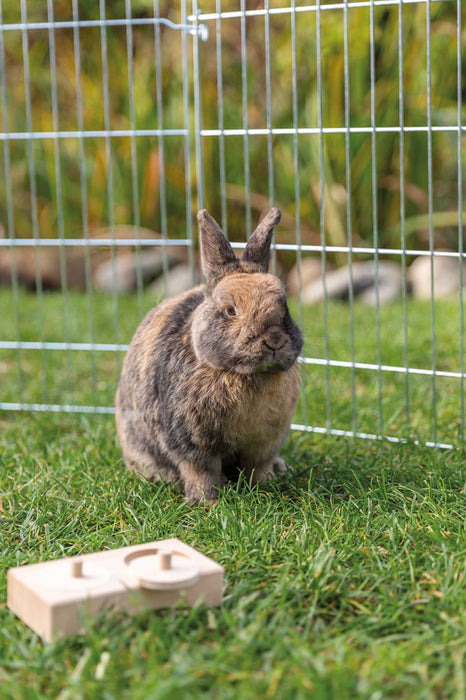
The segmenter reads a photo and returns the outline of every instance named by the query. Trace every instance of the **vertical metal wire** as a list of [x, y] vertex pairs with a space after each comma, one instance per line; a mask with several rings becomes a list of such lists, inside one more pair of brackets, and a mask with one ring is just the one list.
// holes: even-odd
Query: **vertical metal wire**
[[[109, 133], [111, 128], [110, 117], [110, 104], [109, 81], [107, 35], [107, 26], [105, 22], [106, 17], [105, 4], [105, 0], [100, 0], [101, 40], [102, 75], [103, 85], [103, 97], [105, 136], [105, 148], [107, 172], [107, 187], [108, 213], [110, 236], [112, 241], [111, 252], [112, 275], [113, 283], [112, 293], [113, 307], [115, 343], [120, 343], [118, 293], [116, 284], [117, 268], [115, 237], [114, 206], [113, 171], [113, 158], [111, 137]], [[119, 358], [118, 353], [115, 353], [116, 368], [118, 373], [119, 367]]]
[[[298, 107], [297, 60], [296, 19], [296, 7], [295, 0], [291, 0], [291, 22], [292, 62], [292, 115], [293, 137], [293, 162], [294, 176], [295, 206], [296, 244], [298, 248], [297, 253], [297, 264], [298, 278], [299, 298], [301, 298], [301, 284], [302, 286], [300, 249], [301, 243], [300, 176], [299, 160]], [[301, 317], [300, 321], [302, 327], [303, 323], [301, 304], [300, 309]]]
[[217, 74], [217, 99], [218, 121], [218, 127], [220, 131], [219, 140], [219, 164], [220, 186], [221, 212], [221, 227], [226, 236], [228, 236], [227, 205], [226, 188], [226, 173], [225, 150], [224, 123], [223, 79], [222, 54], [222, 30], [221, 7], [221, 0], [216, 0], [216, 11], [217, 15], [216, 24], [216, 52]]
[[465, 345], [464, 344], [464, 306], [463, 295], [464, 273], [464, 253], [463, 230], [463, 176], [462, 167], [463, 163], [462, 130], [462, 91], [463, 87], [462, 74], [462, 27], [461, 0], [457, 0], [457, 123], [458, 127], [457, 146], [458, 172], [458, 240], [459, 262], [459, 326], [460, 336], [459, 341], [460, 363], [460, 408], [461, 412], [460, 435], [460, 439], [464, 442], [465, 432], [465, 422], [464, 371], [465, 367], [464, 358]]
[[244, 132], [243, 139], [244, 175], [245, 205], [245, 223], [247, 236], [249, 236], [252, 228], [251, 224], [250, 177], [250, 155], [248, 125], [248, 89], [247, 66], [246, 33], [246, 4], [245, 0], [241, 0], [241, 77], [242, 99], [242, 124]]
[[374, 254], [375, 282], [375, 311], [376, 333], [376, 349], [377, 363], [379, 367], [377, 373], [378, 395], [378, 430], [380, 435], [383, 435], [384, 426], [383, 413], [383, 398], [382, 375], [381, 367], [382, 363], [381, 352], [381, 330], [380, 307], [379, 284], [379, 246], [378, 223], [377, 186], [377, 164], [376, 119], [375, 93], [376, 89], [375, 54], [374, 4], [374, 0], [371, 0], [370, 7], [370, 73], [371, 95], [370, 99], [371, 107], [371, 158], [372, 192], [372, 218]]
[[432, 381], [431, 385], [432, 391], [432, 442], [437, 443], [437, 392], [436, 369], [436, 349], [435, 326], [434, 258], [435, 250], [434, 232], [433, 221], [433, 171], [432, 148], [432, 77], [431, 44], [431, 13], [430, 0], [426, 4], [426, 32], [427, 88], [427, 156], [428, 180], [428, 204], [429, 238], [431, 285], [430, 318], [431, 326], [431, 347]]
[[402, 286], [403, 330], [403, 356], [405, 371], [404, 379], [405, 387], [405, 400], [406, 434], [409, 435], [411, 418], [410, 403], [410, 376], [408, 371], [409, 365], [407, 301], [408, 292], [407, 285], [407, 270], [405, 220], [406, 216], [405, 191], [405, 168], [404, 164], [405, 156], [404, 125], [404, 78], [403, 55], [403, 1], [398, 4], [398, 71], [399, 89], [398, 93], [399, 105], [399, 154], [400, 164], [399, 168], [400, 186], [400, 241], [402, 252], [401, 256]]
[[[27, 143], [28, 163], [30, 187], [31, 215], [31, 222], [34, 241], [36, 291], [38, 306], [39, 334], [40, 342], [44, 343], [44, 316], [43, 289], [40, 271], [40, 235], [38, 217], [37, 194], [35, 163], [32, 135], [32, 106], [29, 51], [27, 21], [27, 7], [26, 0], [21, 0], [21, 21], [23, 25], [21, 30], [22, 36], [23, 63], [26, 117], [26, 125], [29, 136]], [[41, 359], [42, 399], [45, 404], [48, 400], [47, 377], [47, 360], [46, 353], [43, 348], [40, 353]]]
[[[202, 139], [201, 89], [201, 77], [199, 51], [199, 37], [197, 31], [193, 37], [193, 72], [194, 94], [194, 119], [195, 141], [196, 165], [197, 191], [198, 208], [201, 209], [205, 206], [204, 183], [204, 165]], [[198, 17], [199, 13], [197, 0], [193, 0], [192, 5], [195, 24], [195, 29], [197, 30], [198, 24]]]
[[[157, 125], [159, 132], [158, 139], [159, 161], [159, 180], [160, 220], [162, 240], [167, 241], [167, 209], [165, 169], [165, 144], [163, 132], [164, 126], [163, 98], [162, 85], [162, 66], [161, 37], [160, 22], [155, 22], [154, 27], [155, 67], [156, 83]], [[164, 294], [167, 295], [167, 286], [169, 266], [167, 249], [165, 244], [162, 248], [162, 253]], [[158, 0], [154, 0], [154, 18], [160, 17]]]
[[[136, 285], [139, 317], [142, 317], [143, 307], [142, 293], [143, 291], [143, 284], [141, 266], [141, 252], [140, 237], [141, 239], [139, 204], [138, 166], [136, 140], [134, 133], [136, 126], [134, 87], [133, 33], [131, 22], [126, 23], [126, 44], [127, 60], [128, 82], [128, 90], [130, 125], [131, 134], [130, 138], [132, 198], [133, 220], [136, 242], [135, 249], [136, 271]], [[132, 0], [126, 0], [125, 5], [126, 19], [131, 21], [132, 13]]]
[[[326, 277], [327, 270], [326, 239], [326, 226], [324, 198], [325, 194], [324, 161], [323, 112], [322, 95], [322, 48], [321, 25], [321, 0], [317, 0], [316, 11], [316, 45], [317, 93], [317, 110], [319, 137], [319, 166], [320, 200], [319, 204], [320, 216], [321, 267], [322, 273], [323, 297], [323, 324], [324, 346], [324, 356], [326, 360], [330, 359], [328, 309], [328, 299]], [[329, 431], [332, 425], [331, 386], [330, 366], [327, 361], [325, 367], [326, 416], [326, 426]]]
[[[264, 20], [264, 37], [265, 59], [265, 76], [266, 98], [266, 117], [267, 139], [267, 162], [269, 202], [271, 207], [275, 205], [274, 170], [273, 147], [273, 140], [272, 127], [273, 123], [272, 116], [272, 97], [271, 74], [270, 28], [270, 13], [269, 0], [265, 0], [264, 4], [264, 8], [266, 12]], [[272, 249], [272, 269], [276, 273], [277, 263], [276, 248]]]
[[[6, 194], [7, 228], [7, 234], [10, 241], [10, 248], [12, 301], [16, 342], [19, 344], [21, 338], [19, 312], [19, 300], [18, 277], [15, 243], [16, 238], [12, 187], [10, 142], [6, 137], [3, 142], [5, 190]], [[2, 117], [2, 127], [5, 134], [9, 133], [6, 65], [5, 58], [4, 33], [2, 28], [0, 34], [0, 74]], [[24, 376], [20, 348], [16, 352], [16, 363], [18, 382], [18, 392], [19, 402], [23, 402], [24, 386]], [[3, 24], [3, 9], [2, 0], [0, 0], [0, 24]]]
[[[298, 296], [299, 304], [298, 309], [300, 326], [304, 329], [304, 319], [303, 306], [301, 300], [302, 294], [301, 245], [301, 216], [300, 183], [299, 153], [298, 114], [297, 51], [296, 18], [296, 7], [295, 0], [291, 1], [291, 31], [292, 53], [292, 113], [293, 135], [293, 158], [294, 178], [295, 200], [295, 217], [296, 235], [295, 237], [297, 249], [296, 261], [297, 269], [299, 295]], [[302, 389], [302, 408], [304, 423], [307, 425], [306, 384], [303, 376]], [[301, 370], [305, 373], [305, 365]]]
[[266, 11], [264, 28], [265, 54], [265, 75], [266, 97], [266, 116], [267, 138], [267, 152], [268, 174], [268, 189], [270, 206], [273, 206], [275, 202], [274, 174], [273, 146], [272, 123], [272, 96], [271, 73], [271, 57], [270, 34], [270, 5], [269, 0], [265, 0], [264, 7]]
[[[58, 234], [61, 244], [59, 251], [61, 299], [63, 304], [63, 323], [64, 341], [68, 344], [70, 340], [69, 329], [69, 317], [68, 286], [64, 240], [65, 242], [64, 227], [62, 181], [61, 152], [59, 140], [56, 135], [53, 141], [56, 188], [56, 201]], [[52, 119], [53, 129], [56, 134], [59, 129], [57, 83], [57, 72], [55, 42], [55, 34], [53, 26], [54, 17], [53, 10], [53, 0], [47, 0], [47, 10], [49, 25], [49, 47], [51, 82], [52, 110]], [[69, 348], [65, 353], [65, 370], [67, 378], [66, 386], [72, 391], [71, 370], [72, 359]], [[72, 403], [71, 396], [69, 403]]]
[[[191, 168], [190, 116], [189, 70], [189, 65], [188, 48], [187, 43], [188, 39], [187, 34], [183, 32], [181, 42], [182, 59], [183, 73], [182, 77], [183, 85], [183, 126], [185, 130], [184, 143], [185, 177], [186, 189], [185, 193], [186, 211], [186, 231], [190, 244], [188, 251], [188, 261], [190, 266], [192, 283], [194, 284], [196, 280], [192, 212], [192, 191]], [[183, 24], [187, 24], [186, 0], [182, 0], [181, 19]]]
[[87, 182], [86, 177], [86, 161], [84, 143], [84, 128], [81, 59], [80, 32], [78, 23], [79, 17], [78, 0], [73, 0], [72, 8], [74, 25], [73, 29], [74, 57], [76, 80], [76, 98], [78, 137], [81, 204], [81, 214], [83, 234], [83, 238], [86, 242], [84, 248], [85, 282], [87, 305], [89, 341], [91, 345], [90, 354], [91, 386], [93, 405], [97, 405], [97, 386], [96, 353], [93, 347], [95, 343], [95, 325], [94, 304], [89, 239]]
[[352, 188], [351, 179], [350, 118], [350, 82], [349, 59], [349, 39], [348, 16], [348, 0], [345, 0], [343, 16], [344, 22], [344, 75], [345, 127], [345, 161], [347, 204], [346, 216], [347, 226], [349, 284], [349, 296], [350, 342], [351, 377], [351, 395], [352, 429], [355, 434], [357, 430], [356, 389], [355, 364], [354, 300], [353, 269], [353, 246], [352, 225], [351, 194]]

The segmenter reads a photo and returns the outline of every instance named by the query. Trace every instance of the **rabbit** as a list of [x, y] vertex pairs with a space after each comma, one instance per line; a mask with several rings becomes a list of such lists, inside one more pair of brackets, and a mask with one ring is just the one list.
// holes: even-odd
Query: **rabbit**
[[198, 213], [202, 273], [207, 282], [173, 298], [167, 299], [148, 312], [137, 329], [125, 357], [116, 396], [116, 422], [119, 439], [127, 466], [154, 481], [183, 482], [186, 501], [195, 504], [205, 500], [213, 503], [233, 472], [242, 471], [249, 481], [262, 482], [287, 470], [278, 454], [288, 432], [300, 391], [300, 374], [297, 361], [303, 342], [301, 331], [291, 317], [287, 305], [284, 287], [279, 279], [268, 272], [272, 234], [282, 215], [273, 207], [252, 233], [241, 258], [237, 258], [232, 247], [216, 222], [205, 209]]

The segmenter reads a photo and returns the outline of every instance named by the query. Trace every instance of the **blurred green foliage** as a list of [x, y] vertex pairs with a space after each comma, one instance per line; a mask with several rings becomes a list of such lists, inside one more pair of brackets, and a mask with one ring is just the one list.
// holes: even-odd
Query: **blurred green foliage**
[[[436, 246], [458, 248], [458, 183], [461, 154], [458, 131], [458, 96], [465, 97], [466, 57], [458, 57], [457, 3], [444, 1], [414, 4], [331, 8], [325, 3], [298, 12], [204, 20], [211, 34], [207, 43], [199, 42], [202, 129], [318, 129], [340, 129], [339, 133], [286, 134], [202, 136], [206, 204], [235, 238], [243, 238], [247, 219], [255, 220], [272, 199], [285, 213], [280, 241], [295, 242], [295, 217], [299, 216], [302, 243], [320, 243], [322, 221], [327, 245], [345, 245], [351, 233], [353, 245], [401, 247], [400, 220], [404, 221], [407, 248], [427, 248], [429, 237], [428, 214], [431, 201]], [[77, 237], [89, 228], [108, 223], [136, 223], [163, 232], [171, 237], [186, 236], [186, 226], [196, 209], [195, 113], [192, 38], [164, 26], [124, 24], [100, 26], [15, 29], [0, 32], [4, 62], [0, 123], [4, 132], [67, 132], [145, 129], [189, 130], [189, 135], [80, 137], [3, 140], [0, 155], [0, 218], [10, 236]], [[92, 0], [53, 0], [53, 17], [45, 0], [24, 3], [3, 0], [2, 23], [113, 19], [125, 18], [129, 3], [133, 19], [152, 18], [154, 13], [180, 23], [180, 4], [147, 0], [96, 2]], [[372, 123], [389, 131], [345, 133], [343, 127], [368, 128]], [[220, 4], [224, 13], [240, 10], [240, 1], [226, 0]], [[216, 12], [217, 2], [205, 0], [202, 13]], [[270, 91], [267, 82], [267, 34], [270, 40]], [[263, 9], [264, 2], [249, 0], [247, 10]], [[189, 109], [183, 110], [183, 79], [186, 83]], [[186, 193], [189, 175], [193, 195], [187, 204]], [[273, 10], [287, 5], [278, 0], [268, 3]], [[433, 127], [454, 127], [443, 131], [427, 131], [429, 121]], [[400, 151], [400, 113], [405, 128]], [[162, 110], [157, 103], [157, 90], [162, 97]]]

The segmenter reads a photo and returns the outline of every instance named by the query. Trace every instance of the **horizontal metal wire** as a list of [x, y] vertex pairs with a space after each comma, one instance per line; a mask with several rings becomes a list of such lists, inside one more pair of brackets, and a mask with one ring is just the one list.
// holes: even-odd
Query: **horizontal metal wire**
[[427, 1], [434, 3], [449, 3], [449, 0], [349, 0], [349, 2], [340, 2], [324, 4], [318, 3], [299, 6], [294, 6], [275, 8], [228, 11], [213, 13], [201, 13], [197, 16], [199, 21], [204, 21], [220, 19], [237, 19], [243, 17], [257, 17], [269, 15], [286, 15], [337, 10], [348, 10], [361, 8], [380, 7], [407, 5], [426, 4]]
[[[185, 32], [192, 35], [199, 34], [200, 38], [205, 41], [208, 37], [205, 32], [205, 27], [198, 24], [177, 24], [166, 18], [160, 18], [156, 17], [148, 18], [134, 18], [129, 17], [114, 19], [110, 18], [91, 20], [77, 20], [47, 21], [16, 22], [0, 24], [0, 31], [22, 31], [88, 28], [145, 26], [165, 25], [171, 29]], [[195, 17], [190, 17], [189, 22], [195, 22]]]
[[[409, 366], [403, 366], [335, 360], [307, 357], [300, 357], [299, 361], [304, 364], [371, 371], [380, 371], [411, 375], [434, 376], [455, 379], [466, 378], [466, 373], [448, 371], [444, 370], [418, 368]], [[72, 351], [127, 352], [129, 344], [94, 343], [54, 342], [42, 341], [0, 341], [0, 350]]]
[[466, 131], [466, 126], [460, 125], [422, 125], [400, 126], [374, 126], [368, 125], [356, 127], [352, 126], [330, 127], [301, 127], [295, 128], [291, 127], [283, 128], [213, 129], [205, 129], [201, 130], [201, 136], [206, 137], [229, 136], [294, 135], [346, 134], [367, 133], [367, 134], [378, 133], [418, 133], [445, 132], [460, 133]]
[[[331, 246], [313, 245], [273, 244], [273, 249], [282, 250], [308, 252], [347, 253], [353, 255], [373, 255], [377, 253], [380, 256], [386, 255], [389, 256], [413, 256], [436, 257], [465, 258], [466, 252], [426, 250], [414, 249], [379, 248], [364, 246]], [[244, 244], [237, 245], [233, 243], [231, 247], [244, 247]]]
[[13, 411], [27, 411], [50, 412], [58, 413], [63, 412], [68, 413], [111, 414], [115, 414], [115, 408], [111, 407], [89, 406], [78, 405], [30, 403], [0, 402], [0, 410]]
[[[81, 238], [59, 239], [43, 238], [39, 239], [29, 238], [5, 238], [0, 240], [0, 248], [23, 247], [113, 247], [136, 246], [149, 247], [156, 246], [160, 247], [167, 246], [192, 246], [192, 241], [188, 239], [132, 238], [115, 239], [111, 238]], [[461, 258], [466, 259], [466, 251], [431, 250], [392, 248], [378, 248], [366, 246], [345, 246], [294, 244], [287, 244], [273, 243], [271, 247], [275, 250], [280, 251], [319, 253], [347, 253], [353, 255], [372, 255], [377, 254], [381, 256], [413, 256], [453, 258], [457, 259]], [[231, 246], [236, 249], [243, 249], [247, 246], [245, 242], [231, 242]]]
[[84, 343], [66, 342], [30, 341], [0, 341], [0, 349], [17, 350], [27, 350], [74, 351], [89, 351], [112, 352], [127, 352], [129, 345], [127, 344]]
[[379, 435], [375, 433], [369, 433], [358, 431], [345, 430], [332, 428], [295, 424], [291, 424], [290, 429], [302, 432], [308, 432], [323, 435], [329, 435], [341, 437], [352, 438], [368, 439], [376, 441], [384, 441], [392, 443], [403, 444], [423, 445], [427, 447], [433, 447], [443, 449], [451, 449], [455, 446], [451, 443], [414, 440], [396, 436], [384, 435]]
[[[197, 16], [192, 15], [187, 18], [191, 24], [181, 24], [175, 23], [165, 18], [154, 17], [150, 18], [133, 17], [119, 18], [106, 18], [90, 20], [71, 20], [7, 22], [0, 24], [0, 31], [24, 31], [89, 28], [147, 26], [164, 25], [174, 30], [179, 30], [193, 35], [198, 33], [201, 39], [206, 40], [205, 28], [197, 22], [220, 19], [234, 19], [244, 17], [253, 17], [299, 14], [322, 11], [342, 10], [375, 7], [382, 7], [403, 5], [426, 4], [427, 0], [349, 0], [349, 2], [340, 2], [324, 4], [319, 3], [293, 7], [258, 9], [205, 13], [200, 12]], [[434, 3], [448, 3], [450, 0], [428, 0]]]
[[466, 374], [464, 373], [433, 369], [425, 369], [408, 366], [401, 366], [373, 363], [365, 363], [354, 361], [344, 361], [319, 358], [300, 358], [301, 363], [308, 364], [339, 368], [375, 371], [380, 371], [412, 375], [432, 376], [456, 379], [466, 378]]
[[160, 247], [167, 246], [178, 246], [183, 247], [192, 245], [192, 241], [188, 239], [139, 238], [89, 238], [72, 238], [68, 239], [50, 238], [4, 238], [0, 239], [0, 247], [77, 247], [136, 246], [156, 246]]
[[25, 141], [38, 140], [56, 139], [109, 138], [159, 137], [187, 136], [189, 132], [185, 129], [120, 129], [118, 130], [105, 129], [101, 130], [51, 131], [2, 132], [0, 132], [0, 141], [27, 140]]
[[[325, 135], [373, 133], [466, 133], [466, 125], [424, 125], [398, 126], [369, 126], [323, 127], [274, 128], [202, 129], [200, 133], [202, 137], [268, 136], [273, 135]], [[27, 141], [34, 140], [110, 138], [163, 137], [188, 136], [189, 132], [185, 129], [126, 129], [110, 130], [96, 130], [45, 131], [7, 132], [0, 132], [0, 141]]]
[[[356, 431], [345, 430], [325, 427], [321, 426], [312, 426], [296, 424], [291, 424], [290, 429], [299, 432], [308, 432], [323, 435], [329, 435], [350, 438], [370, 439], [376, 441], [383, 441], [400, 444], [412, 444], [445, 449], [451, 449], [455, 446], [450, 443], [445, 443], [428, 441], [410, 440], [401, 437]], [[53, 404], [0, 402], [0, 410], [19, 411], [27, 411], [61, 413], [86, 414], [100, 414], [115, 415], [115, 407], [75, 405]]]

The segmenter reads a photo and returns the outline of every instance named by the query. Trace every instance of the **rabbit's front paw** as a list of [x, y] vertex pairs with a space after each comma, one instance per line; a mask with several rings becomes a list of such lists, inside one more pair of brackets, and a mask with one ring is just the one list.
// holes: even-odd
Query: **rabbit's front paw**
[[218, 499], [218, 491], [226, 485], [227, 481], [221, 472], [220, 461], [211, 472], [200, 469], [196, 469], [192, 464], [183, 463], [180, 467], [184, 482], [184, 488], [186, 500], [192, 504], [198, 504], [207, 502], [215, 504]]
[[254, 468], [251, 472], [252, 480], [256, 483], [265, 483], [269, 478], [274, 480], [283, 475], [287, 470], [287, 466], [284, 460], [277, 456], [262, 466]]

